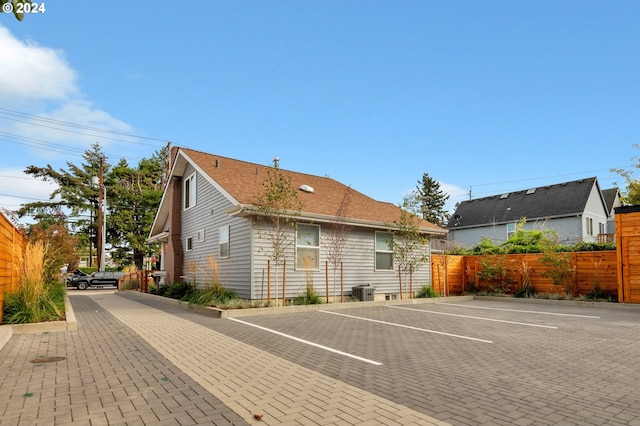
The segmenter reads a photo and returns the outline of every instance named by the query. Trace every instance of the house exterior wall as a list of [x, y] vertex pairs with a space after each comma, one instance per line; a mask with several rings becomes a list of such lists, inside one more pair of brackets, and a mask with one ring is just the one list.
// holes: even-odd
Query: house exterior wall
[[[606, 233], [608, 216], [605, 206], [604, 206], [598, 189], [595, 184], [592, 189], [586, 205], [583, 217], [582, 237], [582, 241], [589, 242], [597, 242], [602, 225], [602, 233]], [[590, 218], [593, 224], [593, 231], [589, 232], [587, 223]]]
[[[581, 240], [582, 230], [581, 222], [582, 218], [579, 216], [571, 216], [569, 217], [542, 219], [527, 221], [524, 225], [524, 229], [531, 230], [554, 230], [558, 235], [558, 243], [565, 245], [572, 245], [577, 243]], [[491, 239], [496, 246], [503, 243], [508, 239], [507, 232], [507, 223], [472, 228], [454, 229], [449, 230], [448, 238], [463, 248], [470, 248], [476, 245], [484, 237]]]
[[[184, 180], [195, 174], [196, 199], [194, 205], [185, 210], [183, 196], [177, 196], [174, 206], [179, 206], [180, 230], [179, 249], [183, 251], [182, 278], [202, 288], [210, 284], [216, 273], [221, 284], [237, 293], [240, 298], [253, 299], [267, 299], [267, 264], [271, 251], [270, 241], [266, 236], [267, 224], [248, 217], [232, 216], [225, 212], [234, 204], [217, 190], [206, 177], [200, 174], [189, 164], [185, 169], [182, 180], [174, 189], [182, 193]], [[350, 231], [344, 249], [344, 294], [348, 296], [355, 285], [370, 284], [375, 287], [375, 295], [397, 295], [399, 291], [397, 270], [375, 271], [375, 229], [355, 228]], [[286, 298], [291, 299], [302, 294], [308, 282], [312, 282], [317, 293], [326, 297], [326, 264], [329, 254], [329, 225], [320, 224], [320, 248], [319, 269], [309, 272], [295, 266], [295, 235], [292, 230], [290, 236], [291, 243], [286, 252]], [[427, 261], [413, 276], [413, 288], [414, 292], [424, 285], [430, 285], [430, 262]], [[224, 226], [229, 226], [229, 257], [221, 258], [219, 246], [220, 228]], [[271, 265], [271, 297], [276, 298], [276, 267]], [[333, 270], [329, 263], [329, 297], [334, 296]], [[281, 298], [283, 269], [281, 265], [278, 273], [277, 294]], [[340, 270], [336, 275], [335, 294], [340, 297]], [[403, 292], [409, 292], [408, 278], [403, 278]], [[191, 249], [187, 248], [187, 238], [191, 238]], [[429, 247], [425, 244], [425, 252], [429, 255]]]
[[[250, 235], [251, 225], [249, 219], [230, 216], [224, 211], [233, 204], [211, 185], [203, 175], [196, 173], [196, 205], [182, 212], [182, 239], [181, 243], [184, 250], [184, 279], [196, 284], [200, 287], [204, 287], [212, 282], [212, 277], [217, 275], [221, 284], [227, 288], [236, 291], [240, 297], [248, 297], [248, 284], [250, 280]], [[229, 226], [229, 257], [220, 257], [220, 228], [224, 226]], [[190, 164], [185, 171], [185, 178], [190, 177], [195, 170]], [[188, 251], [186, 245], [187, 238], [192, 238], [192, 249]], [[180, 209], [184, 208], [181, 202]]]
[[[378, 299], [384, 295], [397, 295], [399, 291], [398, 273], [397, 269], [380, 271], [375, 269], [375, 230], [366, 228], [352, 228], [349, 234], [343, 250], [344, 295], [349, 296], [354, 286], [370, 284], [375, 287], [375, 294]], [[319, 270], [307, 271], [295, 267], [295, 239], [290, 239], [293, 243], [288, 247], [286, 255], [286, 298], [294, 298], [304, 292], [307, 282], [312, 282], [317, 294], [326, 297], [326, 264], [329, 254], [329, 225], [320, 223], [320, 249]], [[253, 238], [254, 254], [251, 295], [251, 299], [267, 299], [267, 263], [271, 251], [269, 239], [265, 237], [265, 225], [259, 222], [254, 224]], [[428, 260], [420, 269], [413, 274], [413, 291], [417, 292], [423, 285], [430, 285], [430, 264]], [[337, 270], [334, 291], [333, 266], [329, 262], [329, 298], [340, 297], [340, 269]], [[276, 298], [276, 272], [272, 260], [271, 271], [271, 297]], [[277, 294], [281, 298], [283, 269], [281, 264], [278, 271]], [[409, 293], [409, 278], [403, 278], [403, 292]], [[426, 253], [429, 254], [429, 247], [427, 243], [424, 247]]]

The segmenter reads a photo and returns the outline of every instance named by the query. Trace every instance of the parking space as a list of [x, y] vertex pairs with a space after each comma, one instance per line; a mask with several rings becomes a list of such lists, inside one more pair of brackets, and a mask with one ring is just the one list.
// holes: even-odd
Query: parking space
[[356, 307], [346, 310], [313, 312], [253, 317], [215, 323], [215, 329], [273, 354], [439, 419], [455, 424], [640, 424], [640, 310], [613, 305], [607, 308], [570, 305], [516, 303], [507, 299], [498, 302], [477, 300], [456, 302]]

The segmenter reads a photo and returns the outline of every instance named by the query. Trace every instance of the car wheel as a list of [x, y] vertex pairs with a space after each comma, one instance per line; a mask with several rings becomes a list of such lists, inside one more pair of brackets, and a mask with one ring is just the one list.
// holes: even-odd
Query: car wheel
[[82, 290], [86, 290], [87, 288], [88, 287], [86, 282], [79, 282], [77, 286], [77, 289]]

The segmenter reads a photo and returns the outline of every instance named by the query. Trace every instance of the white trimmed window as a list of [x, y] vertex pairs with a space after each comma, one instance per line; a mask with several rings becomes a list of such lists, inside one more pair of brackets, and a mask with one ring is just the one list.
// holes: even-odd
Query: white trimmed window
[[507, 223], [506, 227], [507, 229], [507, 239], [508, 239], [515, 235], [517, 230], [517, 226], [516, 223]]
[[196, 175], [197, 174], [193, 173], [183, 181], [183, 199], [184, 211], [196, 205]]
[[227, 224], [227, 226], [220, 227], [219, 232], [219, 254], [220, 258], [226, 258], [230, 257], [230, 228]]
[[193, 250], [193, 238], [191, 237], [187, 237], [185, 241], [185, 249], [186, 251], [190, 251]]
[[375, 270], [393, 270], [393, 234], [389, 232], [385, 232], [375, 231]]
[[205, 240], [205, 230], [203, 229], [198, 231], [197, 230], [196, 237], [196, 241], [199, 242], [204, 242]]
[[316, 225], [302, 224], [298, 224], [296, 234], [296, 269], [301, 270], [319, 270], [320, 245], [320, 226]]
[[586, 218], [586, 227], [587, 235], [593, 236], [593, 219], [591, 218]]

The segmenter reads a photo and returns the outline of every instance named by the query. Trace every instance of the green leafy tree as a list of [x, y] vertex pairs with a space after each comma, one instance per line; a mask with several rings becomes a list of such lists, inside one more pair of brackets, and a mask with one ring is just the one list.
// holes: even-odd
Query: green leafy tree
[[103, 172], [107, 198], [107, 209], [106, 228], [107, 240], [114, 249], [115, 259], [129, 263], [134, 263], [142, 269], [144, 256], [155, 249], [145, 243], [162, 195], [162, 176], [166, 168], [167, 148], [158, 151], [151, 158], [141, 160], [135, 168], [129, 167], [125, 160], [121, 160], [116, 167], [111, 168], [98, 142], [83, 154], [84, 161], [80, 166], [67, 161], [67, 169], [56, 170], [50, 164], [45, 167], [28, 166], [24, 173], [43, 180], [56, 183], [57, 187], [50, 196], [49, 201], [24, 204], [18, 211], [18, 216], [32, 215], [42, 227], [52, 223], [66, 222], [70, 230], [78, 234], [79, 249], [86, 249], [91, 244], [90, 237], [97, 234], [97, 222], [93, 220], [96, 216], [98, 195], [100, 190], [93, 181], [100, 173], [101, 163]]
[[[276, 287], [275, 292], [276, 301], [278, 297], [278, 283], [279, 267], [285, 259], [287, 251], [293, 243], [295, 238], [296, 219], [300, 214], [302, 207], [298, 194], [289, 177], [284, 174], [279, 168], [278, 161], [274, 159], [274, 167], [267, 170], [266, 178], [261, 183], [261, 191], [255, 202], [257, 208], [258, 218], [266, 222], [267, 226], [260, 236], [269, 240], [270, 250], [269, 259], [274, 262], [275, 270], [275, 281]], [[285, 294], [281, 296], [284, 303]]]
[[417, 194], [421, 203], [421, 212], [424, 219], [434, 224], [441, 225], [445, 224], [449, 220], [449, 215], [444, 208], [445, 205], [449, 197], [440, 187], [440, 183], [428, 175], [428, 173], [424, 173], [421, 180], [418, 181]]
[[99, 189], [93, 183], [93, 178], [98, 176], [101, 162], [103, 162], [104, 171], [108, 171], [109, 165], [103, 161], [105, 157], [100, 146], [97, 142], [83, 154], [83, 163], [79, 166], [67, 161], [67, 169], [55, 169], [49, 164], [43, 168], [33, 165], [28, 166], [24, 172], [29, 175], [56, 184], [57, 188], [51, 193], [48, 201], [23, 204], [17, 212], [19, 217], [30, 216], [34, 218], [39, 225], [45, 228], [55, 223], [66, 223], [69, 230], [79, 235], [79, 249], [90, 247], [91, 236], [96, 235], [96, 223], [92, 220], [96, 211]]
[[[621, 192], [621, 200], [624, 204], [631, 205], [640, 205], [640, 180], [634, 176], [634, 169], [640, 169], [640, 157], [634, 155], [631, 159], [634, 168], [630, 170], [614, 168], [610, 170], [620, 175], [624, 180], [627, 188]], [[633, 148], [640, 149], [640, 144], [633, 144]]]
[[157, 252], [157, 246], [148, 244], [146, 240], [153, 222], [157, 208], [160, 203], [163, 191], [162, 182], [162, 174], [166, 169], [167, 149], [158, 150], [150, 159], [145, 158], [140, 161], [136, 167], [130, 167], [124, 158], [111, 169], [106, 181], [108, 192], [108, 203], [109, 214], [107, 218], [110, 242], [114, 250], [112, 254], [115, 260], [125, 263], [133, 262], [138, 269], [143, 269], [144, 257]]

